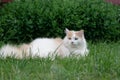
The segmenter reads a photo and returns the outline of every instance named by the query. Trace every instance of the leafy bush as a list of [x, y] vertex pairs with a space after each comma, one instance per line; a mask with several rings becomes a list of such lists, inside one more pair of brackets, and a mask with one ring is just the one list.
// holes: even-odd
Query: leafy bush
[[119, 33], [120, 27], [118, 15], [120, 11], [118, 11], [119, 6], [115, 6], [111, 4], [109, 4], [101, 0], [55, 0], [18, 0], [20, 1], [15, 0], [15, 1], [6, 5], [5, 5], [1, 8], [0, 9], [0, 39], [1, 41], [10, 42], [8, 41], [17, 42], [28, 42], [37, 37], [59, 37], [57, 36], [63, 37], [64, 29], [67, 27], [69, 29], [77, 30], [84, 29], [85, 31], [86, 38], [89, 40], [94, 40], [92, 41], [99, 40], [119, 40], [120, 38], [120, 31]]

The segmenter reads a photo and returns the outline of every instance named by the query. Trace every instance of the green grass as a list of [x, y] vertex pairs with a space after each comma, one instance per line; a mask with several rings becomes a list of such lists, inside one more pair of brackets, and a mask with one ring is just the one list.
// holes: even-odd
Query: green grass
[[24, 59], [20, 60], [8, 58], [6, 59], [0, 59], [0, 80], [120, 80], [120, 42], [116, 42], [118, 43], [99, 43], [89, 44], [90, 54], [86, 57], [77, 59], [73, 58], [65, 58], [63, 59], [57, 58], [53, 61], [52, 62], [49, 58], [45, 59], [39, 59], [41, 58], [33, 59]]

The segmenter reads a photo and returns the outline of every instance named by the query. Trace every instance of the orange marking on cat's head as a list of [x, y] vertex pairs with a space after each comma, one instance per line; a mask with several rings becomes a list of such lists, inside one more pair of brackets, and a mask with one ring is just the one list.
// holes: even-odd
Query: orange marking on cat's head
[[81, 31], [76, 31], [75, 35], [76, 33], [76, 36], [81, 37], [85, 36], [84, 35], [84, 30], [79, 30]]
[[83, 37], [84, 35], [84, 30], [76, 31], [75, 31], [71, 30], [73, 31], [66, 29], [66, 35], [68, 38], [71, 37], [75, 36], [79, 37]]

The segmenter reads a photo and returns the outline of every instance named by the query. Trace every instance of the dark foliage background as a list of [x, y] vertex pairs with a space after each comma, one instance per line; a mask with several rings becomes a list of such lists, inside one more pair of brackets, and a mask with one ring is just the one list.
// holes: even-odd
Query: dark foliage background
[[85, 35], [87, 39], [87, 40], [96, 41], [102, 41], [100, 40], [109, 41], [118, 41], [120, 38], [120, 6], [116, 6], [109, 3], [105, 2], [101, 0], [20, 0], [18, 1], [16, 0], [12, 2], [3, 6], [4, 7], [0, 8], [0, 41], [9, 42], [20, 43], [25, 42], [29, 42], [34, 39], [38, 37], [64, 37], [64, 29], [66, 28], [76, 30], [84, 29], [85, 31]]

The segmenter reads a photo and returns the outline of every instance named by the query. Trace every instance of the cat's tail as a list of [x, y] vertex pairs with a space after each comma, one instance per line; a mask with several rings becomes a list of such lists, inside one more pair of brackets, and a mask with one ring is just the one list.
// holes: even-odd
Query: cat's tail
[[26, 57], [30, 56], [29, 55], [28, 49], [29, 51], [28, 47], [29, 49], [29, 45], [27, 44], [23, 44], [18, 46], [12, 45], [6, 44], [8, 45], [3, 45], [5, 46], [1, 47], [0, 52], [0, 57], [4, 58], [9, 57], [11, 57], [19, 59]]

